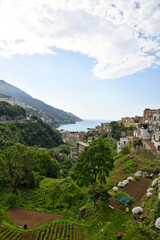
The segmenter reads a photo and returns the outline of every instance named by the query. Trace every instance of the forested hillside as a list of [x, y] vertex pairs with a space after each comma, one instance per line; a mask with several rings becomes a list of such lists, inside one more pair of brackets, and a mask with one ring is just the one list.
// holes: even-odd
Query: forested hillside
[[19, 142], [24, 144], [28, 146], [36, 146], [48, 148], [53, 148], [59, 146], [63, 142], [60, 134], [58, 130], [53, 129], [47, 124], [35, 118], [31, 121], [22, 123], [20, 122], [12, 122], [10, 123], [6, 122], [0, 123], [0, 147], [1, 149]]
[[4, 119], [7, 120], [11, 120], [22, 119], [26, 118], [26, 113], [24, 109], [22, 107], [15, 105], [14, 106], [6, 102], [2, 101], [1, 103], [0, 101], [0, 120]]

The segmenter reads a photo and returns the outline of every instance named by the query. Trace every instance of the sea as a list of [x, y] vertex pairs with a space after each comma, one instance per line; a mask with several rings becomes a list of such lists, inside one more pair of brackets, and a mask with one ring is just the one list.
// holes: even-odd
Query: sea
[[82, 120], [84, 121], [77, 122], [74, 124], [68, 124], [62, 125], [56, 129], [61, 130], [62, 130], [62, 129], [66, 131], [75, 131], [73, 132], [82, 131], [88, 131], [88, 128], [94, 128], [98, 125], [101, 125], [101, 123], [111, 122], [113, 120]]

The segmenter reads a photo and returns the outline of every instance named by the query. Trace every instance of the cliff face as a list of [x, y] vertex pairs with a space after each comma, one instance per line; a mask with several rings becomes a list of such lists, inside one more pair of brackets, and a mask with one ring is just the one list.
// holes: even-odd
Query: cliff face
[[35, 99], [23, 91], [16, 87], [10, 84], [9, 84], [2, 80], [0, 80], [0, 91], [1, 97], [8, 96], [24, 104], [23, 108], [25, 108], [26, 112], [32, 116], [36, 116], [36, 117], [40, 118], [46, 122], [51, 124], [53, 127], [57, 127], [60, 125], [65, 124], [74, 123], [81, 120], [80, 118], [71, 113], [66, 112], [62, 110], [58, 109], [46, 104], [43, 102], [37, 99]]

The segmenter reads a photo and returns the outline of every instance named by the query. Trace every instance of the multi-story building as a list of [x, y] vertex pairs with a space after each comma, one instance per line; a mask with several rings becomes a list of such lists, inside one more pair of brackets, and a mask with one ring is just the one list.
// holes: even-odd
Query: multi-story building
[[[160, 152], [160, 109], [145, 109], [144, 111], [143, 118], [143, 123], [139, 124], [137, 122], [139, 128], [134, 131], [134, 136], [137, 140], [141, 140], [142, 147], [149, 150], [155, 150], [158, 152]], [[126, 138], [122, 138], [121, 137], [120, 142], [117, 143], [117, 151], [120, 152], [123, 148], [129, 144], [130, 144], [130, 140], [127, 136]], [[122, 118], [122, 123], [124, 126], [128, 126], [128, 124], [133, 122], [135, 118]], [[138, 122], [142, 121], [141, 117]], [[139, 117], [136, 117], [136, 119], [137, 121]]]
[[134, 136], [139, 138], [143, 140], [151, 140], [152, 134], [152, 132], [150, 128], [149, 124], [139, 124], [138, 129], [134, 131]]
[[152, 136], [151, 140], [155, 148], [159, 151], [160, 151], [160, 109], [159, 109], [155, 112], [150, 113], [149, 118], [149, 122], [150, 128], [152, 132]]
[[137, 128], [138, 128], [138, 126], [141, 122], [142, 124], [143, 117], [139, 116], [134, 116], [136, 117], [129, 117], [121, 118], [121, 123], [124, 127], [128, 127], [133, 126]]
[[86, 148], [84, 147], [89, 147], [89, 144], [87, 143], [81, 142], [77, 142], [75, 146], [76, 147], [71, 147], [70, 151], [71, 159], [75, 161], [77, 161], [78, 157], [78, 156], [81, 152], [82, 151]]
[[149, 117], [153, 114], [157, 112], [157, 109], [150, 109], [148, 108], [144, 110], [143, 115], [143, 121], [144, 123], [149, 121]]
[[108, 132], [112, 131], [111, 130], [110, 125], [110, 123], [106, 122], [108, 123], [101, 123], [101, 127], [103, 131]]

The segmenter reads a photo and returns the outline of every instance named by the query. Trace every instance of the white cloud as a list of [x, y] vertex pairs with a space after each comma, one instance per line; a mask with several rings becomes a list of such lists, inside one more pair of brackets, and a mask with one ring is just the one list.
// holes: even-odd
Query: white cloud
[[159, 65], [160, 49], [160, 7], [159, 0], [136, 0], [120, 0], [118, 1], [112, 0], [37, 0], [1, 0], [0, 5], [0, 55], [8, 58], [16, 54], [27, 54], [31, 55], [36, 53], [43, 54], [54, 54], [50, 47], [54, 47], [79, 52], [95, 59], [93, 70], [94, 77], [104, 79], [113, 79], [135, 73], [135, 72]]

